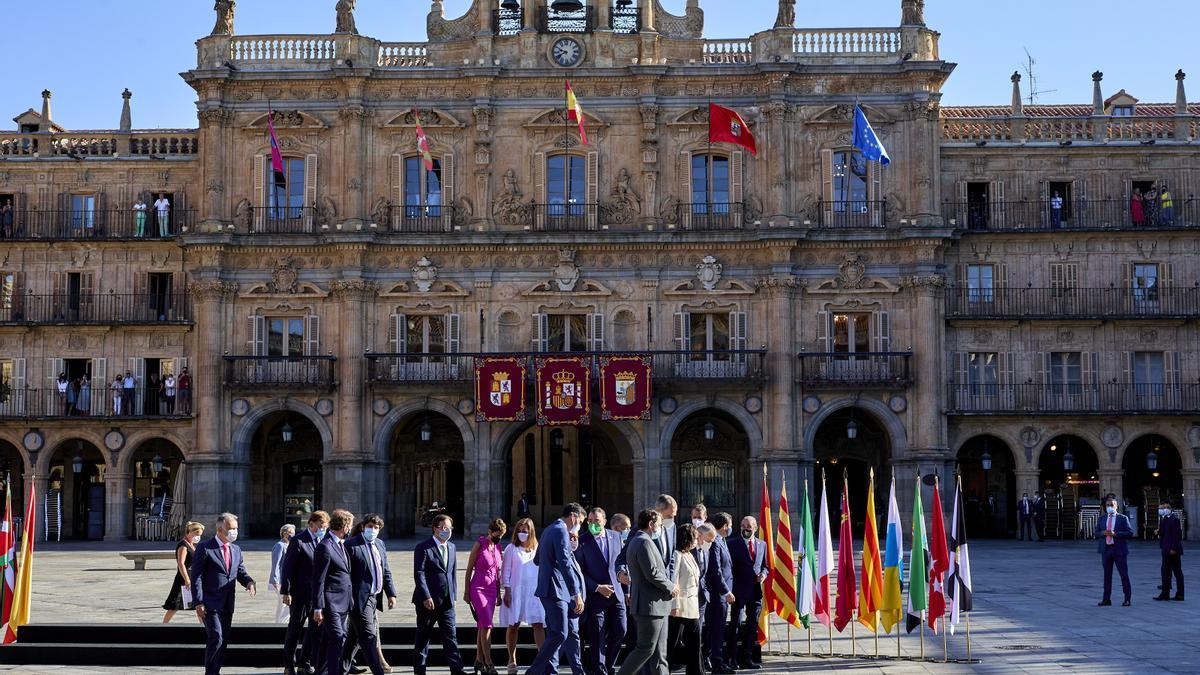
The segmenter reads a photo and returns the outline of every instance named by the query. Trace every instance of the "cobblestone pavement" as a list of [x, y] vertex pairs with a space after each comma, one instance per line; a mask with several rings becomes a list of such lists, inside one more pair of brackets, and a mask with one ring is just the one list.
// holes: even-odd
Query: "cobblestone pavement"
[[[1129, 562], [1134, 591], [1132, 608], [1121, 608], [1119, 582], [1114, 597], [1116, 606], [1100, 608], [1102, 571], [1094, 542], [1021, 543], [978, 540], [971, 544], [976, 607], [971, 616], [972, 655], [978, 664], [934, 663], [942, 657], [942, 638], [925, 631], [926, 662], [807, 657], [807, 634], [793, 630], [790, 657], [784, 629], [777, 625], [764, 672], [814, 672], [834, 669], [860, 672], [925, 673], [983, 672], [988, 673], [1200, 673], [1200, 595], [1187, 602], [1152, 602], [1160, 574], [1157, 543], [1134, 542]], [[33, 616], [35, 623], [133, 623], [162, 621], [161, 605], [174, 572], [167, 561], [151, 561], [146, 571], [136, 571], [117, 552], [171, 546], [128, 542], [117, 544], [40, 544], [36, 557]], [[273, 620], [275, 597], [266, 591], [271, 542], [247, 542], [247, 567], [264, 592], [255, 598], [239, 596], [236, 623], [265, 623]], [[396, 573], [401, 602], [397, 610], [383, 614], [384, 623], [412, 623], [410, 566], [412, 542], [392, 541], [390, 559]], [[0, 666], [0, 672], [97, 674], [172, 673], [181, 669]], [[949, 641], [950, 658], [965, 658], [965, 640], [962, 627]], [[856, 647], [858, 654], [875, 654], [873, 638], [859, 626]], [[904, 657], [916, 659], [921, 644], [915, 633], [900, 640]], [[826, 628], [813, 633], [814, 653], [829, 653], [829, 638]], [[1185, 575], [1199, 583], [1197, 554], [1185, 555]], [[833, 652], [846, 655], [852, 651], [848, 628], [846, 636], [835, 635]], [[896, 654], [895, 635], [880, 637], [881, 654]], [[231, 675], [282, 672], [277, 670], [226, 669]], [[175, 622], [194, 621], [194, 615], [180, 615]], [[470, 617], [460, 600], [459, 617]], [[465, 552], [460, 552], [460, 570], [465, 566]]]

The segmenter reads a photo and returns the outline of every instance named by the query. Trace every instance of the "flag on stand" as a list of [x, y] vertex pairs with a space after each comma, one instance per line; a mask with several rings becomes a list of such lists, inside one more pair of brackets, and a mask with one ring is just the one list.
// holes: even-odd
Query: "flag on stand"
[[815, 539], [814, 535], [808, 481], [805, 481], [801, 523], [802, 531], [800, 539], [803, 547], [798, 578], [798, 610], [802, 625], [806, 628], [810, 627], [810, 623], [815, 613], [815, 595], [817, 576]]
[[267, 122], [271, 152], [271, 164], [273, 172], [273, 182], [276, 189], [286, 188], [286, 176], [278, 139], [273, 126], [273, 111], [269, 105]]
[[928, 555], [921, 495], [921, 480], [919, 474], [916, 483], [915, 498], [913, 510], [912, 543], [910, 558], [909, 588], [906, 621], [906, 629], [909, 634], [922, 623], [924, 611], [928, 608]]
[[961, 477], [957, 485], [953, 510], [950, 546], [950, 567], [946, 584], [946, 591], [950, 599], [951, 616], [950, 623], [950, 630], [953, 635], [954, 628], [960, 621], [960, 613], [972, 611], [972, 583], [965, 522], [965, 513], [963, 508], [961, 482]]
[[789, 508], [786, 493], [786, 478], [781, 478], [781, 490], [775, 542], [774, 569], [772, 577], [767, 581], [774, 586], [775, 613], [786, 622], [796, 627], [801, 627], [800, 617], [797, 612], [796, 571], [793, 552]]
[[874, 473], [872, 468], [870, 475], [870, 483], [867, 495], [867, 505], [863, 549], [858, 621], [873, 632], [877, 631], [877, 614], [882, 606], [882, 590], [883, 584], [881, 559], [876, 524], [876, 515], [874, 501]]
[[21, 557], [15, 580], [11, 612], [6, 624], [3, 637], [3, 643], [8, 644], [16, 641], [19, 628], [29, 622], [30, 615], [32, 584], [34, 540], [36, 533], [36, 487], [31, 483], [29, 487], [29, 495], [23, 527]]
[[710, 103], [709, 108], [709, 143], [725, 142], [738, 145], [745, 148], [755, 155], [757, 151], [756, 140], [743, 118], [734, 110]]
[[566, 86], [566, 102], [567, 120], [572, 121], [577, 123], [582, 145], [588, 145], [588, 141], [585, 128], [585, 114], [583, 109], [572, 89], [569, 80], [565, 80]]
[[426, 171], [432, 171], [434, 168], [433, 160], [427, 135], [426, 135], [420, 122], [418, 111], [414, 108], [413, 110], [417, 148], [421, 156]]
[[769, 494], [767, 470], [764, 462], [763, 469], [763, 478], [759, 516], [761, 537], [765, 546], [764, 567], [767, 576], [763, 584], [764, 594], [762, 606], [757, 621], [757, 641], [761, 646], [769, 640], [769, 616], [775, 612], [778, 605], [778, 599], [775, 594], [774, 579], [774, 557], [772, 533], [771, 502]]
[[851, 514], [848, 502], [848, 482], [845, 478], [841, 500], [841, 512], [839, 538], [839, 555], [837, 575], [837, 589], [836, 612], [834, 626], [840, 633], [854, 618], [854, 612], [858, 606], [858, 597], [854, 561]]
[[11, 616], [13, 595], [15, 587], [15, 546], [11, 507], [11, 477], [5, 476], [6, 500], [3, 521], [0, 525], [0, 572], [3, 576], [0, 580], [0, 630], [0, 635], [7, 634], [7, 625]]
[[871, 161], [878, 161], [882, 165], [890, 165], [890, 158], [886, 150], [867, 119], [861, 107], [856, 104], [854, 112], [855, 116], [853, 130], [853, 146], [860, 151], [865, 159]]
[[937, 634], [940, 620], [946, 612], [946, 603], [944, 589], [946, 574], [949, 568], [949, 555], [940, 496], [939, 484], [935, 477], [931, 510], [931, 538], [930, 553], [932, 561], [929, 574], [930, 584], [928, 621], [931, 628]]
[[899, 621], [903, 610], [902, 578], [903, 574], [903, 553], [902, 528], [896, 496], [895, 478], [893, 474], [890, 491], [886, 537], [886, 547], [884, 557], [884, 573], [882, 599], [880, 606], [882, 623], [889, 634]]
[[833, 612], [830, 601], [830, 576], [833, 566], [833, 558], [827, 495], [827, 485], [823, 473], [822, 480], [822, 491], [819, 518], [820, 519], [816, 568], [816, 585], [814, 595], [814, 606], [817, 619], [826, 626], [830, 626]]

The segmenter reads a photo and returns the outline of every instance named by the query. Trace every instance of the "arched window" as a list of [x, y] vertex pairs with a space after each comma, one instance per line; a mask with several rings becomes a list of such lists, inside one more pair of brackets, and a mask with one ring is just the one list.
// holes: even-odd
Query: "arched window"
[[283, 157], [285, 185], [277, 185], [270, 161], [265, 162], [265, 178], [268, 218], [274, 221], [301, 219], [305, 203], [305, 159], [299, 158]]

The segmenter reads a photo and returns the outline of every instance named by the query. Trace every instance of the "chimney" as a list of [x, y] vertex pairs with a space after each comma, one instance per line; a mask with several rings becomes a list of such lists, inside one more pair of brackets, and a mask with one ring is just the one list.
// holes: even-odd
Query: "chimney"
[[52, 95], [51, 91], [47, 89], [42, 91], [42, 103], [41, 118], [39, 127], [39, 131], [44, 132], [48, 132], [52, 131], [51, 105], [50, 102]]
[[1175, 110], [1176, 114], [1186, 114], [1188, 110], [1184, 81], [1187, 75], [1180, 68], [1174, 76], [1177, 82], [1176, 91], [1176, 101]]
[[1015, 71], [1011, 77], [1012, 85], [1012, 116], [1023, 116], [1023, 105], [1020, 86], [1021, 76], [1019, 72]]
[[1101, 82], [1104, 74], [1100, 71], [1096, 71], [1092, 74], [1093, 86], [1093, 116], [1104, 116], [1104, 101], [1101, 89]]
[[131, 112], [130, 101], [132, 94], [127, 87], [122, 93], [123, 103], [120, 121], [120, 132], [131, 132]]

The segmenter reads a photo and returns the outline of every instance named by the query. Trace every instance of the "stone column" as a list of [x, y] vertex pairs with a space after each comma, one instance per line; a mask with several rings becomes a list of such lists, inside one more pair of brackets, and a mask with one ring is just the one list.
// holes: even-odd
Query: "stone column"
[[213, 279], [199, 279], [189, 285], [193, 301], [197, 327], [195, 343], [196, 352], [192, 358], [193, 378], [192, 392], [194, 413], [196, 417], [196, 444], [187, 459], [217, 459], [224, 455], [221, 439], [221, 424], [225, 416], [221, 388], [224, 367], [222, 338], [225, 334], [223, 304], [236, 293], [237, 284]]
[[338, 341], [337, 367], [339, 384], [336, 411], [338, 421], [334, 453], [342, 458], [359, 457], [366, 459], [372, 458], [373, 450], [364, 435], [367, 431], [364, 419], [369, 407], [363, 402], [366, 385], [365, 362], [365, 304], [374, 296], [376, 289], [373, 283], [360, 279], [342, 279], [332, 283], [332, 291], [338, 302], [338, 314], [340, 321], [337, 329]]
[[1188, 541], [1200, 541], [1200, 523], [1195, 522], [1200, 516], [1200, 469], [1183, 469], [1183, 477], [1184, 507], [1189, 519], [1186, 535]]
[[[459, 525], [468, 536], [478, 536], [486, 533], [488, 525], [493, 518], [500, 517], [508, 521], [512, 514], [503, 502], [502, 482], [509, 480], [505, 472], [505, 463], [503, 459], [495, 459], [491, 449], [492, 437], [490, 431], [490, 424], [478, 424], [477, 428], [474, 447], [464, 447], [464, 493], [469, 496], [466, 500], [465, 522]], [[480, 428], [485, 426], [489, 427], [486, 434]]]
[[656, 0], [642, 0], [638, 4], [642, 11], [642, 32], [656, 32], [656, 21], [654, 5]]
[[1100, 468], [1097, 473], [1100, 484], [1099, 489], [1101, 497], [1110, 492], [1115, 494], [1119, 500], [1123, 500], [1125, 496], [1123, 493], [1123, 481], [1124, 471], [1120, 468], [1111, 469]]
[[1187, 75], [1180, 68], [1175, 75], [1176, 83], [1175, 124], [1175, 138], [1178, 140], [1192, 140], [1190, 133], [1190, 116], [1188, 112], [1187, 99], [1184, 81]]
[[[760, 280], [760, 295], [765, 295], [764, 320], [752, 328], [751, 333], [769, 337], [761, 345], [768, 350], [762, 368], [768, 380], [762, 391], [761, 411], [757, 418], [762, 426], [764, 454], [788, 451], [803, 455], [802, 425], [797, 417], [795, 371], [797, 366], [795, 334], [801, 330], [802, 322], [796, 314], [800, 284], [798, 279], [787, 274], [788, 264], [776, 263], [781, 272]], [[781, 249], [778, 255], [787, 255]]]
[[204, 232], [219, 232], [232, 222], [232, 211], [227, 207], [225, 171], [225, 151], [226, 133], [234, 118], [233, 111], [219, 107], [221, 102], [214, 101], [211, 108], [201, 110], [198, 115], [200, 123], [199, 134], [199, 146], [204, 149], [201, 167], [201, 182], [205, 191], [205, 199], [199, 200], [199, 215], [198, 230]]
[[611, 0], [599, 0], [599, 3], [594, 3], [596, 7], [596, 17], [595, 32], [611, 32], [611, 11], [612, 7]]
[[244, 523], [239, 523], [239, 534], [247, 538], [274, 536], [278, 532], [250, 532], [248, 519], [249, 493], [251, 482], [250, 467], [248, 463], [238, 463], [219, 458], [189, 459], [186, 479], [188, 483], [188, 518], [205, 524], [207, 530], [211, 531], [217, 515], [226, 511], [240, 516]]
[[1014, 71], [1010, 79], [1012, 83], [1011, 116], [1011, 137], [1013, 142], [1019, 143], [1024, 141], [1024, 121], [1023, 104], [1020, 87], [1021, 77], [1019, 72]]
[[1016, 481], [1016, 491], [1018, 496], [1023, 493], [1027, 493], [1032, 497], [1035, 493], [1039, 491], [1039, 471], [1035, 468], [1030, 469], [1019, 469], [1015, 471]]
[[942, 313], [945, 278], [941, 274], [913, 275], [907, 280], [915, 295], [915, 314], [912, 325], [924, 327], [928, 332], [914, 337], [915, 384], [911, 390], [914, 405], [909, 440], [910, 447], [922, 450], [942, 451], [947, 447], [946, 422], [942, 410], [942, 368], [944, 349], [944, 335]]
[[383, 503], [373, 503], [362, 488], [374, 480], [376, 463], [360, 456], [341, 456], [327, 459], [323, 463], [323, 483], [324, 493], [322, 497], [325, 506], [348, 509], [358, 518], [369, 512], [383, 513]]
[[131, 481], [131, 476], [128, 470], [110, 469], [105, 472], [105, 480], [106, 502], [104, 536], [104, 541], [119, 541], [129, 539], [133, 525], [131, 511], [131, 499], [130, 495]]
[[[789, 106], [781, 97], [767, 104], [763, 110], [766, 120], [766, 138], [783, 151], [766, 154], [769, 163], [763, 168], [769, 168], [764, 174], [757, 176], [756, 182], [762, 185], [764, 191], [763, 200], [764, 211], [761, 215], [765, 226], [770, 214], [793, 213], [790, 175], [792, 165], [791, 156], [793, 143], [789, 142], [788, 136], [790, 129], [786, 122]], [[780, 90], [786, 85], [786, 77], [782, 75], [773, 78], [773, 91], [776, 85]], [[765, 181], [770, 176], [770, 182]]]
[[[39, 512], [44, 515], [44, 511], [43, 507], [48, 490], [48, 477], [32, 471], [26, 474], [24, 478], [26, 485], [26, 499], [28, 494], [29, 486], [34, 487], [36, 501]], [[46, 531], [44, 522], [42, 526], [37, 528], [37, 533], [41, 536], [43, 541], [45, 541], [44, 536]], [[30, 457], [30, 464], [36, 467], [37, 463], [37, 455], [35, 454]], [[39, 538], [35, 535], [35, 539]]]

